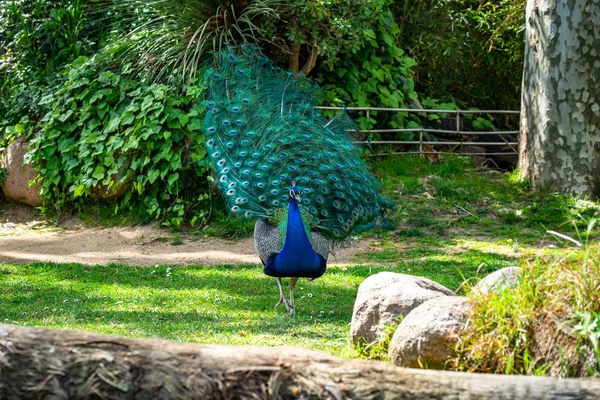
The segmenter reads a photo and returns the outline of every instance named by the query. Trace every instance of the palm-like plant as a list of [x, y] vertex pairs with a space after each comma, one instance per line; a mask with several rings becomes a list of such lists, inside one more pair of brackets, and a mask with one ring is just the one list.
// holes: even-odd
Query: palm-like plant
[[265, 39], [265, 27], [279, 18], [280, 0], [113, 0], [99, 0], [92, 5], [98, 15], [111, 20], [113, 24], [118, 24], [125, 33], [108, 51], [126, 63], [132, 63], [141, 71], [152, 74], [157, 80], [163, 80], [174, 73], [188, 81], [195, 77], [204, 54], [212, 50], [219, 50], [227, 43], [259, 42]]

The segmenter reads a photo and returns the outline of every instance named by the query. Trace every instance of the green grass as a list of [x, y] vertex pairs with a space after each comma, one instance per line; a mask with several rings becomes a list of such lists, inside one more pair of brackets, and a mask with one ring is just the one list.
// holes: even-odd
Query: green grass
[[[348, 326], [358, 285], [369, 275], [382, 271], [383, 267], [359, 266], [330, 268], [325, 276], [313, 282], [300, 281], [296, 289], [296, 305], [298, 316], [290, 318], [283, 307], [278, 309], [272, 308], [278, 299], [278, 290], [274, 280], [263, 275], [259, 266], [240, 266], [171, 268], [167, 266], [149, 267], [133, 267], [121, 265], [97, 266], [92, 267], [74, 264], [36, 263], [25, 265], [0, 265], [0, 321], [11, 324], [90, 331], [136, 337], [156, 337], [188, 342], [246, 345], [285, 345], [324, 350], [334, 354], [351, 357], [359, 355], [349, 342]], [[423, 267], [414, 270], [419, 274], [443, 279], [444, 275], [433, 269]], [[456, 273], [448, 273], [446, 284], [455, 289], [460, 279]], [[406, 273], [404, 265], [384, 269]]]
[[[382, 183], [385, 195], [397, 204], [396, 209], [389, 213], [392, 229], [376, 228], [361, 236], [371, 240], [370, 246], [346, 267], [331, 267], [323, 277], [310, 283], [302, 279], [296, 290], [297, 317], [291, 319], [282, 308], [272, 309], [278, 298], [278, 290], [274, 280], [263, 275], [259, 265], [210, 267], [197, 266], [182, 268], [163, 266], [147, 268], [118, 265], [89, 267], [75, 264], [63, 265], [48, 263], [21, 265], [0, 265], [0, 321], [22, 325], [82, 330], [137, 337], [156, 337], [197, 343], [265, 345], [284, 345], [323, 350], [346, 357], [368, 356], [350, 345], [349, 326], [358, 285], [368, 276], [384, 270], [428, 277], [464, 295], [463, 280], [473, 280], [505, 266], [523, 264], [524, 260], [550, 255], [559, 257], [572, 245], [545, 232], [552, 229], [586, 241], [596, 241], [600, 236], [598, 227], [585, 234], [586, 221], [599, 213], [600, 205], [550, 193], [532, 191], [513, 174], [486, 170], [476, 170], [465, 158], [451, 157], [438, 165], [417, 157], [398, 157], [373, 162], [374, 171]], [[252, 225], [226, 216], [216, 206], [213, 213], [213, 224], [195, 232], [234, 238], [252, 235]], [[102, 221], [104, 210], [101, 206], [93, 213]], [[171, 244], [178, 244], [182, 238], [176, 235]]]

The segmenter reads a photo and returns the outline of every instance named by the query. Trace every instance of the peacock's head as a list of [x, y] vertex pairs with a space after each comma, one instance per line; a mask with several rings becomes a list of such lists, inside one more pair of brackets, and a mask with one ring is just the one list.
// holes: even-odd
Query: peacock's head
[[299, 203], [300, 201], [300, 190], [294, 185], [290, 187], [289, 194], [289, 200], [290, 202]]

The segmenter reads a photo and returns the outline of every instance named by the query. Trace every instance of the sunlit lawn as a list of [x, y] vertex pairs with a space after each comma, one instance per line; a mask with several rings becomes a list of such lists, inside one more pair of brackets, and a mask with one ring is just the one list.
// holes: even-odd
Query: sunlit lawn
[[[349, 326], [358, 285], [368, 276], [386, 270], [427, 277], [463, 294], [461, 284], [506, 266], [519, 264], [542, 253], [559, 252], [570, 243], [558, 240], [546, 231], [555, 230], [585, 241], [596, 240], [600, 236], [596, 228], [589, 237], [581, 234], [587, 221], [599, 213], [598, 203], [584, 202], [548, 193], [533, 193], [511, 175], [477, 171], [463, 159], [454, 159], [435, 165], [417, 157], [375, 162], [375, 171], [382, 181], [386, 195], [398, 205], [389, 215], [393, 229], [375, 229], [364, 236], [377, 239], [347, 267], [331, 267], [323, 277], [309, 283], [302, 279], [296, 289], [297, 316], [291, 319], [283, 308], [273, 309], [279, 295], [274, 279], [262, 275], [262, 268], [257, 265], [211, 267], [195, 266], [183, 268], [164, 266], [146, 268], [116, 265], [90, 267], [74, 264], [39, 263], [26, 265], [0, 265], [0, 322], [41, 327], [74, 329], [137, 337], [152, 337], [199, 343], [249, 345], [284, 345], [323, 350], [346, 357], [357, 357], [360, 353], [350, 345]], [[220, 221], [214, 232], [238, 229], [235, 223]]]

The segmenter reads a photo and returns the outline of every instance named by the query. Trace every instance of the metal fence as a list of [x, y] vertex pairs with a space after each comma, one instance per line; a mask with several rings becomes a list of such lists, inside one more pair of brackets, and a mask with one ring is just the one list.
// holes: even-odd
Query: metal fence
[[[363, 142], [372, 145], [414, 145], [418, 150], [406, 151], [397, 151], [385, 153], [378, 152], [373, 155], [406, 154], [438, 154], [439, 152], [431, 150], [437, 146], [455, 146], [451, 150], [454, 154], [467, 155], [518, 155], [518, 141], [512, 141], [504, 137], [511, 135], [518, 135], [518, 121], [515, 130], [477, 131], [465, 130], [462, 123], [465, 114], [485, 114], [489, 115], [500, 114], [520, 114], [520, 111], [508, 110], [441, 110], [419, 109], [391, 108], [359, 107], [334, 107], [320, 106], [315, 108], [321, 110], [365, 111], [368, 118], [371, 111], [412, 113], [423, 115], [432, 114], [440, 114], [453, 115], [455, 119], [455, 129], [406, 128], [402, 129], [382, 129], [362, 130], [358, 132], [385, 134], [406, 132], [419, 134], [419, 140], [370, 140]], [[468, 136], [486, 136], [493, 135], [497, 136], [497, 141], [472, 141], [444, 140], [428, 141], [424, 134], [427, 133], [432, 134], [438, 137], [446, 135]], [[502, 151], [480, 152], [462, 152], [463, 146], [494, 147], [502, 146]]]

